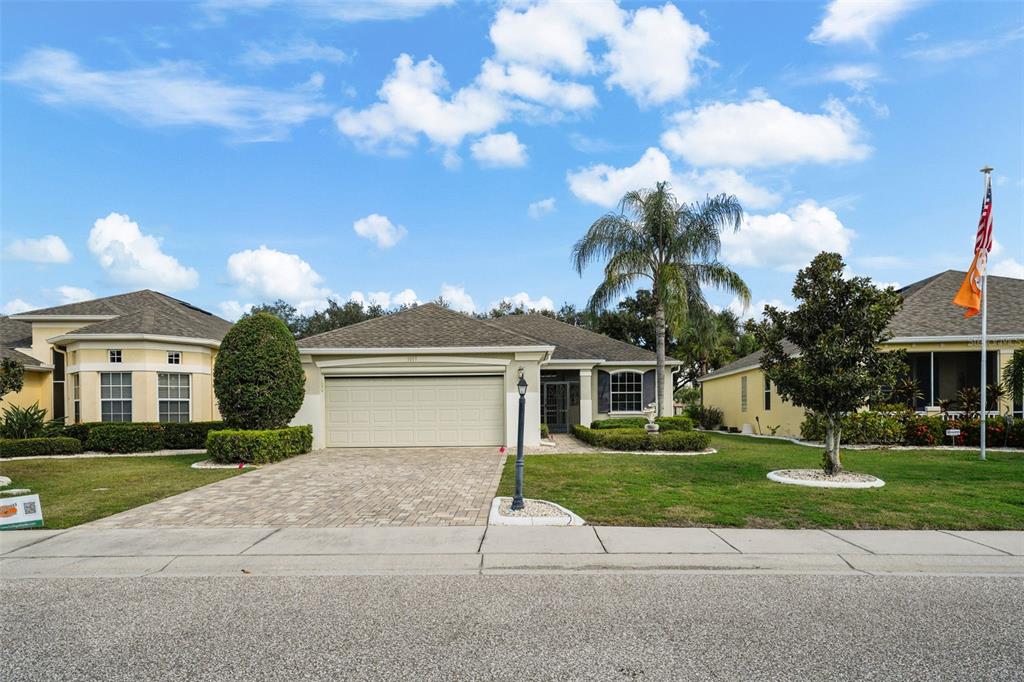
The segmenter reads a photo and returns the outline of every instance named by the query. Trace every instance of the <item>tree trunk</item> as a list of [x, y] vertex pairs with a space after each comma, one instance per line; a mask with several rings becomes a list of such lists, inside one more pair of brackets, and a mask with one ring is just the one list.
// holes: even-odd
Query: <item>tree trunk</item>
[[823, 460], [823, 469], [827, 475], [836, 475], [842, 471], [842, 467], [840, 459], [841, 424], [841, 416], [838, 420], [834, 416], [830, 415], [826, 419], [826, 430], [825, 439], [826, 451]]
[[664, 396], [666, 353], [665, 345], [666, 327], [666, 319], [664, 305], [661, 301], [657, 301], [655, 318], [656, 334], [656, 402], [658, 407], [657, 412], [658, 416], [670, 416], [665, 413]]

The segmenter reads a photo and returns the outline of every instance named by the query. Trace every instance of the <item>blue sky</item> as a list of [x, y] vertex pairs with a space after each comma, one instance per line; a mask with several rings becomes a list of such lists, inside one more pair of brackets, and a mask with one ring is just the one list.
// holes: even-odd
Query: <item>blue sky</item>
[[[684, 2], [657, 4], [402, 1], [288, 4], [267, 0], [213, 0], [203, 3], [3, 3], [2, 10], [2, 311], [8, 313], [149, 286], [232, 318], [253, 303], [283, 298], [307, 311], [329, 297], [370, 299], [390, 305], [444, 296], [460, 309], [482, 311], [504, 297], [536, 306], [585, 303], [601, 275], [596, 267], [579, 277], [569, 265], [570, 246], [627, 190], [667, 178], [684, 201], [723, 191], [738, 194], [748, 214], [741, 232], [726, 236], [722, 257], [743, 275], [753, 291], [753, 315], [765, 301], [787, 304], [794, 271], [822, 249], [844, 252], [853, 272], [898, 285], [969, 263], [982, 192], [981, 165], [994, 165], [995, 273], [1024, 278], [1024, 6], [1019, 3]], [[719, 307], [734, 303], [728, 293], [709, 294]]]

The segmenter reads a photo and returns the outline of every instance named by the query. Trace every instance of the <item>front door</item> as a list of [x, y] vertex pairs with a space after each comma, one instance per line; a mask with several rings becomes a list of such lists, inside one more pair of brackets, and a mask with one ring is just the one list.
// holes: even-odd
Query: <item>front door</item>
[[566, 433], [569, 429], [569, 382], [547, 382], [542, 384], [541, 399], [541, 410], [542, 422], [546, 424], [552, 433]]

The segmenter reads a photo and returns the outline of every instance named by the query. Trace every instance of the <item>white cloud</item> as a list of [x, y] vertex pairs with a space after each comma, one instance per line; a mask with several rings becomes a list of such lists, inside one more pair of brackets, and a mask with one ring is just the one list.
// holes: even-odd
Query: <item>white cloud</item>
[[308, 39], [297, 39], [287, 43], [267, 44], [251, 44], [240, 59], [241, 63], [261, 67], [271, 67], [276, 65], [297, 63], [305, 61], [324, 62], [339, 64], [345, 63], [351, 60], [351, 56], [341, 49], [331, 46], [321, 45], [314, 40]]
[[474, 86], [462, 88], [448, 97], [442, 97], [449, 89], [442, 66], [431, 57], [415, 63], [410, 55], [402, 53], [395, 61], [395, 68], [377, 91], [381, 101], [363, 110], [343, 109], [334, 117], [338, 130], [362, 146], [372, 148], [382, 147], [391, 151], [397, 151], [416, 144], [420, 134], [434, 143], [446, 146], [457, 146], [466, 136], [488, 132], [508, 117], [507, 105], [497, 93]]
[[87, 288], [78, 287], [69, 285], [58, 286], [56, 290], [60, 297], [60, 304], [66, 304], [90, 300], [96, 298], [95, 293]]
[[944, 62], [971, 57], [1004, 47], [1009, 44], [1024, 39], [1024, 27], [1019, 27], [1001, 35], [967, 40], [956, 40], [909, 51], [905, 55], [916, 60], [931, 62]]
[[128, 285], [148, 287], [170, 291], [195, 288], [198, 284], [199, 276], [196, 269], [182, 265], [175, 257], [163, 253], [159, 238], [143, 233], [138, 224], [125, 215], [117, 213], [111, 213], [104, 218], [96, 220], [87, 240], [88, 248], [112, 281]]
[[358, 236], [377, 242], [378, 247], [385, 249], [395, 246], [408, 232], [403, 225], [395, 225], [385, 216], [374, 213], [353, 222], [353, 228]]
[[202, 4], [202, 9], [212, 21], [223, 21], [228, 12], [250, 13], [276, 5], [280, 6], [284, 5], [309, 17], [344, 22], [403, 20], [418, 17], [438, 7], [451, 5], [455, 0], [347, 0], [340, 2], [333, 0], [306, 0], [286, 3], [282, 0], [205, 0]]
[[526, 292], [520, 292], [510, 296], [503, 297], [498, 301], [491, 303], [491, 308], [495, 308], [502, 302], [508, 302], [515, 308], [521, 307], [530, 310], [554, 310], [554, 304], [551, 298], [545, 296], [541, 296], [536, 299], [531, 298]]
[[407, 288], [391, 297], [391, 303], [396, 306], [403, 306], [418, 305], [420, 302], [414, 290]]
[[366, 306], [371, 304], [380, 306], [384, 308], [418, 305], [422, 303], [414, 290], [407, 288], [395, 294], [386, 291], [370, 292], [367, 295], [360, 291], [352, 291], [349, 296], [349, 300], [359, 303], [361, 305]]
[[682, 202], [689, 202], [703, 199], [707, 196], [722, 193], [735, 194], [746, 207], [764, 208], [777, 204], [779, 197], [767, 189], [757, 186], [735, 171], [713, 169], [703, 173], [693, 170], [683, 174], [674, 173], [669, 158], [659, 149], [652, 147], [647, 149], [639, 161], [631, 166], [618, 168], [605, 164], [598, 164], [566, 174], [570, 190], [580, 199], [606, 207], [615, 206], [626, 192], [641, 188], [653, 188], [656, 182], [669, 181], [677, 199]]
[[548, 74], [529, 66], [518, 64], [503, 65], [490, 60], [486, 60], [477, 81], [487, 89], [540, 103], [560, 109], [573, 110], [582, 110], [591, 108], [598, 103], [592, 88], [578, 83], [557, 81]]
[[873, 47], [879, 34], [890, 25], [921, 4], [923, 0], [876, 0], [872, 1], [858, 0], [832, 0], [826, 8], [825, 15], [809, 36], [809, 40], [818, 43], [838, 43], [861, 42]]
[[232, 254], [227, 261], [228, 278], [243, 292], [264, 301], [283, 300], [293, 305], [303, 314], [326, 306], [327, 299], [333, 295], [330, 289], [322, 286], [324, 279], [309, 264], [297, 255], [286, 253], [262, 246], [255, 250], [246, 250]]
[[700, 60], [700, 51], [710, 40], [708, 33], [698, 26], [688, 22], [674, 5], [666, 3], [662, 8], [643, 8], [636, 11], [629, 22], [609, 37], [609, 51], [605, 58], [612, 71], [606, 82], [609, 86], [616, 85], [622, 88], [642, 104], [660, 104], [678, 97], [694, 86], [697, 79], [693, 72], [694, 64]]
[[788, 211], [765, 215], [747, 215], [738, 231], [726, 231], [721, 234], [723, 260], [735, 266], [767, 267], [786, 272], [793, 272], [805, 266], [821, 251], [830, 251], [845, 254], [855, 233], [844, 226], [836, 214], [830, 209], [808, 199]]
[[66, 263], [72, 259], [72, 254], [61, 237], [54, 235], [47, 235], [37, 239], [28, 238], [15, 240], [8, 246], [7, 251], [8, 256], [15, 259], [39, 263]]
[[520, 143], [515, 133], [509, 132], [497, 134], [491, 134], [481, 138], [472, 144], [470, 148], [471, 154], [481, 165], [491, 167], [520, 167], [525, 165], [527, 161], [526, 145]]
[[680, 112], [673, 117], [673, 126], [662, 135], [661, 142], [667, 150], [697, 166], [759, 167], [802, 162], [825, 163], [865, 159], [872, 149], [859, 141], [861, 134], [859, 121], [836, 100], [826, 101], [824, 114], [809, 114], [794, 110], [773, 99], [756, 99], [737, 104], [727, 103], [713, 103], [696, 110]]
[[825, 82], [841, 82], [849, 85], [856, 90], [864, 90], [871, 81], [879, 80], [881, 73], [876, 65], [865, 63], [856, 64], [851, 63], [833, 65], [820, 73], [818, 80]]
[[1024, 265], [1012, 258], [1004, 258], [990, 266], [989, 270], [989, 274], [996, 276], [1009, 277], [1013, 278], [1024, 279]]
[[228, 300], [218, 304], [219, 309], [223, 318], [232, 321], [237, 320], [250, 311], [255, 305], [251, 303], [241, 303], [235, 300]]
[[726, 308], [732, 312], [741, 320], [761, 320], [763, 317], [763, 310], [766, 305], [770, 305], [781, 310], [787, 311], [791, 311], [795, 309], [792, 303], [786, 303], [777, 298], [769, 299], [761, 299], [752, 303], [745, 308], [739, 298], [734, 296]]
[[473, 299], [465, 290], [463, 286], [451, 285], [446, 283], [441, 286], [440, 296], [454, 309], [462, 312], [471, 313], [475, 312], [475, 305]]
[[250, 141], [278, 140], [287, 136], [290, 129], [313, 118], [325, 115], [330, 111], [319, 99], [319, 93], [302, 87], [291, 91], [278, 91], [259, 87], [227, 84], [206, 76], [200, 68], [188, 62], [161, 62], [157, 65], [117, 71], [92, 70], [82, 65], [76, 54], [60, 49], [40, 48], [28, 52], [7, 75], [7, 80], [23, 85], [35, 91], [42, 101], [52, 105], [92, 107], [113, 112], [152, 126], [204, 125], [229, 130], [237, 140]]
[[533, 219], [539, 219], [545, 215], [555, 211], [556, 209], [556, 201], [554, 197], [549, 197], [529, 204], [528, 211], [528, 215]]
[[0, 308], [0, 312], [5, 315], [12, 315], [38, 308], [38, 307], [19, 298], [16, 298], [3, 304]]

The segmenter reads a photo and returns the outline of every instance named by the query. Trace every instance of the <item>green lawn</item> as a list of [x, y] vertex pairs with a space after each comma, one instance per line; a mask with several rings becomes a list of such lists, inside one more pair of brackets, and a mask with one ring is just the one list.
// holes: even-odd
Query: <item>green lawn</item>
[[11, 488], [28, 488], [39, 494], [46, 528], [67, 528], [139, 506], [241, 473], [238, 469], [199, 470], [190, 468], [190, 464], [207, 458], [205, 454], [170, 456], [57, 459], [0, 460], [0, 474], [12, 479]]
[[[524, 495], [560, 503], [595, 525], [772, 527], [791, 528], [1024, 529], [1024, 454], [989, 453], [986, 463], [977, 460], [977, 453], [945, 451], [843, 451], [843, 464], [848, 470], [873, 474], [887, 481], [883, 488], [864, 490], [819, 489], [778, 484], [766, 479], [768, 471], [784, 468], [814, 468], [820, 465], [821, 451], [787, 442], [711, 434], [711, 446], [720, 451], [714, 455], [683, 457], [607, 454], [537, 455], [526, 458]], [[514, 485], [514, 457], [508, 458], [499, 489], [499, 495], [511, 495]]]

